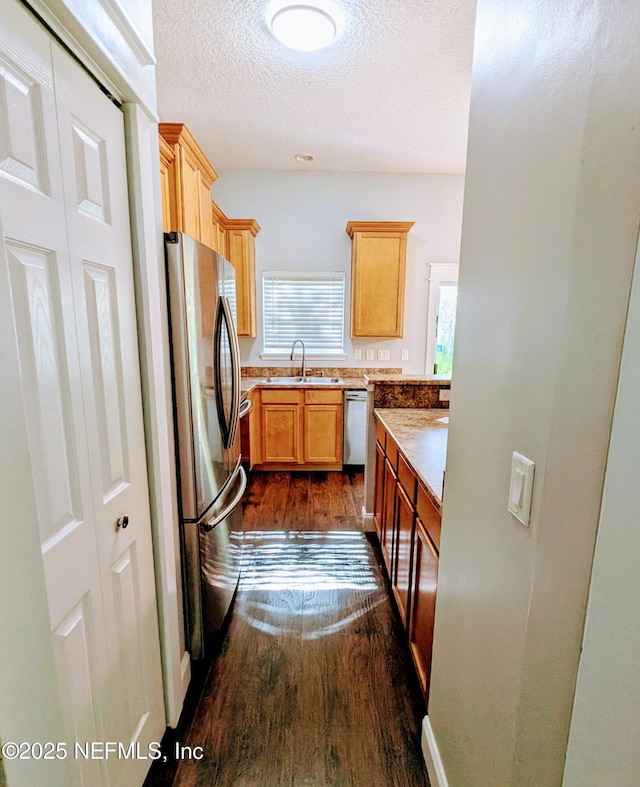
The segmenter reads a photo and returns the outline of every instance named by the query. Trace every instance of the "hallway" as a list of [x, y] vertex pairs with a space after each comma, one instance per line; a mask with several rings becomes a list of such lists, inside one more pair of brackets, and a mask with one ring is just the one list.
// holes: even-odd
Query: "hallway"
[[244, 505], [245, 559], [243, 575], [225, 640], [208, 676], [203, 696], [183, 744], [203, 747], [204, 759], [182, 759], [174, 784], [180, 787], [214, 785], [225, 787], [337, 786], [342, 787], [423, 787], [428, 784], [420, 750], [420, 725], [424, 710], [408, 652], [401, 640], [402, 630], [395, 617], [377, 554], [361, 530], [362, 473], [286, 473], [254, 474]]

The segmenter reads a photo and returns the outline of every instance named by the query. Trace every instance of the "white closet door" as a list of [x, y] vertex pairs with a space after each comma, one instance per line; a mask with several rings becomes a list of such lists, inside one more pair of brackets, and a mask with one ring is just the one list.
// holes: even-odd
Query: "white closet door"
[[[83, 71], [17, 3], [10, 3], [3, 15], [0, 43], [0, 231], [11, 297], [31, 460], [33, 489], [47, 590], [52, 642], [59, 683], [60, 712], [70, 748], [77, 741], [115, 741], [140, 744], [141, 752], [165, 730], [137, 345], [122, 114]], [[86, 760], [71, 757], [66, 761], [72, 785], [142, 784], [149, 762], [135, 759]], [[116, 527], [116, 520], [128, 515], [128, 527]]]
[[[45, 32], [21, 9], [13, 5], [3, 23], [8, 31], [0, 55], [0, 83], [3, 100], [0, 104], [0, 203], [4, 247], [21, 369], [23, 398], [27, 422], [33, 489], [39, 521], [32, 523], [39, 531], [64, 728], [74, 739], [101, 740], [105, 734], [100, 707], [101, 683], [108, 670], [102, 597], [80, 374], [60, 162], [50, 42]], [[94, 760], [68, 761], [73, 784], [100, 784], [106, 777], [105, 763]]]
[[[97, 537], [107, 630], [111, 681], [107, 694], [107, 739], [140, 744], [145, 752], [150, 741], [159, 740], [164, 730], [164, 718], [145, 449], [142, 410], [129, 221], [123, 114], [64, 52], [54, 45], [53, 56], [63, 177], [72, 272], [88, 438], [93, 450], [89, 453]], [[130, 769], [131, 763], [119, 759], [115, 764]], [[116, 523], [126, 517], [126, 527]], [[139, 762], [143, 774], [147, 765]]]

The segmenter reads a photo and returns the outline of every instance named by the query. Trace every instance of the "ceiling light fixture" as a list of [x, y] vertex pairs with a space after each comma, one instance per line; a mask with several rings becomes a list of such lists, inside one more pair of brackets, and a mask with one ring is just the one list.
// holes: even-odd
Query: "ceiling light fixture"
[[315, 157], [313, 154], [307, 153], [297, 153], [294, 158], [300, 162], [309, 162], [314, 161]]
[[336, 39], [338, 32], [338, 27], [334, 18], [326, 9], [303, 3], [281, 7], [274, 13], [270, 20], [270, 27], [273, 34], [279, 41], [289, 48], [307, 52], [316, 51], [329, 45]]

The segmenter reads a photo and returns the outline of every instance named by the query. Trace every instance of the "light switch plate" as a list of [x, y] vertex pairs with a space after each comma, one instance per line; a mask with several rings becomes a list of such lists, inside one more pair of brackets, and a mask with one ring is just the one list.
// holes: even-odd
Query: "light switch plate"
[[378, 350], [378, 360], [381, 361], [388, 361], [390, 358], [390, 351], [388, 350]]
[[353, 355], [354, 360], [361, 360], [362, 358], [362, 350], [360, 349], [355, 349]]
[[401, 354], [401, 360], [404, 361], [408, 361], [409, 359], [409, 350], [407, 349], [402, 349]]
[[366, 360], [374, 360], [374, 350], [372, 349], [367, 349], [366, 352]]
[[512, 461], [508, 508], [509, 512], [524, 525], [528, 526], [530, 522], [530, 517], [535, 463], [517, 452], [513, 452]]

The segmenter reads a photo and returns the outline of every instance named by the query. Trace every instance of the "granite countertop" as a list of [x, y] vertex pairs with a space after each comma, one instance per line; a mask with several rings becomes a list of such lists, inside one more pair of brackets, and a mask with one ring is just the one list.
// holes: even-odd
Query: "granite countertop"
[[451, 384], [451, 375], [403, 374], [380, 374], [374, 373], [364, 375], [364, 379], [366, 384], [379, 383], [401, 383], [404, 385], [423, 385], [424, 383], [441, 384]]
[[403, 456], [414, 470], [439, 510], [442, 504], [443, 482], [446, 459], [449, 411], [441, 409], [383, 408], [374, 410], [375, 414], [396, 442]]
[[267, 382], [265, 378], [255, 377], [242, 377], [241, 382], [241, 393], [246, 394], [255, 387], [276, 388], [304, 388], [327, 389], [357, 389], [366, 390], [366, 384], [363, 377], [341, 377], [339, 383], [317, 383], [301, 382], [295, 383]]

